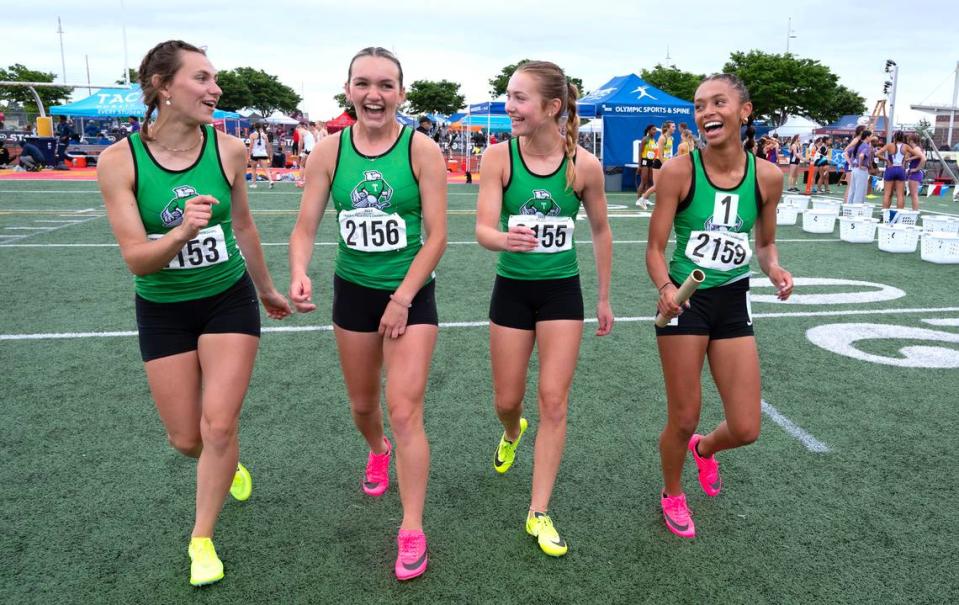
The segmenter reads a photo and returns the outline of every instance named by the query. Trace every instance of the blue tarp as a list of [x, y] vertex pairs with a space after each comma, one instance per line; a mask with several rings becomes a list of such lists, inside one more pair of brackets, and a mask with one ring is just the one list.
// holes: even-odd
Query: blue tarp
[[[62, 115], [76, 117], [93, 117], [105, 118], [116, 117], [120, 118], [134, 116], [142, 118], [145, 114], [146, 108], [142, 101], [142, 95], [139, 85], [132, 85], [130, 89], [114, 88], [107, 88], [101, 89], [85, 99], [59, 106], [50, 107], [50, 115]], [[213, 112], [213, 119], [241, 119], [238, 113], [218, 109]]]
[[[694, 120], [693, 103], [672, 96], [649, 84], [635, 74], [614, 77], [596, 90], [579, 100], [577, 107], [579, 115], [587, 118], [600, 117], [604, 120], [603, 155], [603, 166], [621, 166], [638, 161], [638, 141], [642, 140], [644, 130], [650, 123], [659, 127], [668, 120], [678, 123], [686, 122], [695, 135], [697, 131]], [[678, 131], [674, 136], [674, 152], [679, 143]]]

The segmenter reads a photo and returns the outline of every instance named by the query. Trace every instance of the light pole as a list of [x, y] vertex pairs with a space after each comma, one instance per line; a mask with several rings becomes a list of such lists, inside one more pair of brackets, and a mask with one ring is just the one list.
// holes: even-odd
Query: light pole
[[892, 141], [897, 83], [898, 73], [898, 67], [895, 61], [891, 60], [887, 60], [885, 66], [885, 72], [892, 75], [892, 80], [884, 83], [883, 92], [889, 95], [889, 103], [890, 107], [886, 127], [887, 132], [886, 139], [887, 144]]
[[60, 47], [62, 68], [62, 75], [63, 83], [66, 83], [65, 60], [63, 42], [63, 33], [61, 19], [62, 18], [58, 17], [58, 28], [57, 32], [59, 36]]
[[791, 26], [791, 17], [789, 17], [787, 21], [786, 51], [786, 55], [790, 53], [790, 40], [797, 38], [794, 31]]

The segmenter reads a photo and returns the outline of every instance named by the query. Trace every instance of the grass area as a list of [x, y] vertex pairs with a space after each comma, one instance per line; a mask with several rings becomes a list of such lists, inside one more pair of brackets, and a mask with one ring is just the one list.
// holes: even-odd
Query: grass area
[[[395, 485], [378, 501], [364, 496], [358, 486], [365, 460], [364, 444], [352, 425], [331, 332], [266, 332], [241, 422], [242, 458], [254, 475], [254, 496], [246, 503], [227, 502], [218, 526], [216, 543], [228, 571], [223, 583], [198, 591], [188, 586], [186, 549], [193, 508], [194, 465], [169, 448], [146, 385], [134, 335], [0, 340], [2, 404], [0, 408], [0, 524], [0, 593], [8, 603], [255, 602], [313, 603], [426, 602], [487, 603], [642, 603], [957, 602], [959, 589], [950, 572], [957, 555], [951, 528], [959, 527], [950, 443], [959, 431], [959, 377], [955, 369], [884, 365], [837, 354], [811, 343], [806, 331], [820, 325], [861, 323], [919, 328], [955, 336], [957, 325], [931, 325], [923, 320], [959, 319], [955, 290], [959, 266], [926, 264], [915, 254], [894, 255], [839, 241], [838, 233], [814, 236], [793, 225], [779, 228], [781, 261], [798, 277], [861, 280], [900, 288], [906, 295], [888, 301], [809, 305], [754, 302], [766, 402], [830, 449], [816, 454], [767, 417], [758, 444], [721, 455], [726, 489], [714, 500], [700, 493], [691, 461], [683, 477], [700, 537], [684, 542], [663, 528], [657, 497], [661, 484], [656, 441], [665, 417], [665, 398], [652, 326], [656, 294], [645, 275], [644, 256], [648, 220], [637, 212], [628, 193], [610, 195], [614, 244], [613, 309], [621, 320], [608, 338], [595, 338], [588, 324], [571, 399], [567, 447], [550, 510], [571, 549], [562, 560], [545, 557], [523, 530], [532, 466], [532, 438], [521, 446], [516, 466], [502, 478], [489, 467], [500, 430], [492, 405], [486, 328], [446, 326], [440, 333], [427, 395], [426, 420], [433, 456], [426, 515], [432, 563], [425, 577], [400, 585], [391, 574], [401, 510]], [[95, 185], [87, 183], [0, 182], [0, 287], [7, 301], [0, 335], [134, 331], [132, 281], [114, 244]], [[441, 322], [485, 320], [496, 256], [472, 243], [476, 188], [452, 185], [450, 189], [450, 245], [438, 270], [437, 295]], [[290, 185], [250, 198], [275, 281], [287, 285], [286, 245], [300, 196]], [[290, 319], [288, 326], [328, 326], [335, 231], [326, 217], [311, 268], [319, 312]], [[889, 338], [859, 341], [857, 349], [898, 360], [903, 346], [939, 347], [939, 358], [959, 355], [956, 343]], [[588, 311], [595, 301], [595, 273], [585, 222], [578, 223], [578, 249]], [[702, 424], [708, 429], [722, 418], [721, 404], [706, 372]], [[797, 289], [797, 294], [859, 292], [876, 288], [820, 285]], [[922, 208], [959, 215], [959, 205], [933, 197]], [[535, 395], [527, 412], [536, 433]], [[851, 315], [810, 315], [835, 310]], [[59, 227], [44, 231], [9, 227]], [[529, 390], [535, 394], [535, 362]]]

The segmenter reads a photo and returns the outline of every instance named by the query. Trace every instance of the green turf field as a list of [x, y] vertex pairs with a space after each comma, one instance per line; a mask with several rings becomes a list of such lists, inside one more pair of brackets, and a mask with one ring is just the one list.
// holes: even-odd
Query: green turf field
[[[328, 328], [335, 232], [327, 215], [311, 267], [319, 312], [263, 325], [304, 331], [266, 331], [241, 422], [241, 456], [254, 476], [254, 495], [247, 503], [226, 502], [215, 540], [228, 574], [222, 583], [200, 590], [189, 587], [186, 547], [192, 523], [194, 464], [170, 449], [149, 395], [134, 334], [133, 280], [119, 257], [94, 183], [0, 182], [0, 290], [6, 303], [0, 323], [0, 456], [0, 523], [0, 601], [7, 603], [751, 603], [946, 603], [959, 601], [955, 452], [959, 430], [959, 265], [934, 265], [913, 254], [884, 254], [873, 244], [848, 244], [834, 234], [808, 235], [798, 225], [779, 228], [781, 262], [801, 281], [793, 305], [761, 300], [772, 288], [753, 287], [766, 407], [762, 435], [755, 445], [720, 455], [726, 488], [717, 499], [704, 497], [690, 460], [683, 478], [700, 537], [688, 542], [667, 532], [660, 517], [657, 438], [665, 417], [665, 397], [651, 322], [657, 295], [644, 270], [647, 218], [633, 207], [631, 194], [610, 194], [614, 250], [612, 302], [618, 321], [610, 337], [594, 338], [588, 324], [571, 399], [567, 447], [550, 510], [571, 551], [562, 560], [544, 556], [522, 529], [529, 497], [533, 442], [524, 440], [511, 473], [499, 477], [490, 466], [500, 430], [492, 405], [485, 320], [496, 256], [473, 243], [475, 187], [450, 185], [449, 247], [437, 271], [437, 298], [443, 323], [427, 393], [426, 420], [433, 456], [425, 522], [432, 557], [427, 575], [404, 585], [391, 573], [400, 508], [395, 483], [382, 499], [365, 498], [359, 486], [367, 451], [351, 422], [332, 335]], [[274, 278], [282, 290], [288, 283], [286, 248], [300, 193], [282, 183], [274, 191], [253, 191], [251, 201]], [[588, 311], [595, 301], [595, 273], [586, 222], [578, 222], [578, 247]], [[702, 418], [707, 431], [722, 417], [718, 395], [707, 381]], [[959, 215], [959, 204], [930, 197], [923, 209]], [[536, 427], [535, 395], [527, 396], [533, 435]], [[870, 283], [827, 284], [822, 278]]]

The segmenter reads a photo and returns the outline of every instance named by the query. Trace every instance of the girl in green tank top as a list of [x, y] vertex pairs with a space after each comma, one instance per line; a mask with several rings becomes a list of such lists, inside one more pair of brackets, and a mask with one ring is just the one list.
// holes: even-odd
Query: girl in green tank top
[[[658, 312], [670, 323], [657, 329], [657, 342], [663, 367], [668, 405], [667, 422], [659, 440], [664, 487], [660, 497], [664, 521], [669, 531], [685, 539], [697, 535], [680, 481], [687, 449], [696, 461], [700, 485], [707, 496], [718, 496], [723, 485], [714, 453], [752, 443], [758, 436], [761, 412], [760, 374], [748, 295], [749, 262], [752, 254], [748, 234], [756, 224], [756, 254], [761, 270], [768, 275], [783, 301], [790, 296], [793, 284], [791, 274], [780, 266], [775, 241], [777, 203], [782, 192], [783, 176], [778, 167], [745, 152], [738, 133], [753, 109], [746, 88], [736, 76], [724, 74], [707, 78], [698, 88], [694, 99], [696, 124], [707, 145], [704, 149], [666, 162], [659, 176], [657, 204], [650, 222], [646, 261], [649, 274], [659, 292]], [[701, 371], [707, 356], [727, 417], [706, 436], [695, 433], [701, 406]], [[695, 269], [705, 273], [705, 279], [688, 302], [676, 301], [677, 288]], [[672, 260], [667, 270], [665, 248], [672, 228], [677, 241]]]
[[446, 246], [446, 165], [438, 146], [426, 136], [396, 124], [396, 109], [404, 100], [402, 68], [393, 53], [377, 46], [360, 50], [349, 65], [346, 93], [358, 113], [354, 126], [319, 141], [309, 157], [299, 215], [290, 239], [291, 297], [299, 312], [314, 311], [312, 282], [307, 273], [319, 224], [331, 194], [337, 218], [338, 245], [333, 292], [334, 329], [353, 419], [369, 449], [361, 482], [364, 493], [377, 498], [388, 489], [393, 446], [385, 435], [380, 408], [381, 374], [385, 365], [386, 391], [403, 505], [403, 517], [397, 537], [398, 551], [393, 573], [402, 581], [424, 574], [428, 561], [423, 516], [429, 461], [429, 447], [423, 424], [423, 407], [429, 368], [438, 332], [434, 302], [431, 297], [433, 273]]
[[272, 284], [249, 207], [245, 185], [246, 149], [241, 140], [219, 133], [210, 126], [215, 105], [222, 92], [216, 83], [216, 72], [201, 49], [177, 40], [156, 45], [141, 62], [139, 76], [147, 112], [141, 131], [103, 151], [98, 162], [98, 179], [111, 225], [126, 264], [135, 275], [137, 319], [140, 342], [151, 392], [171, 444], [184, 455], [197, 459], [195, 519], [188, 551], [191, 558], [190, 583], [197, 586], [221, 580], [224, 572], [211, 538], [217, 518], [228, 491], [237, 500], [249, 499], [252, 488], [251, 474], [238, 460], [238, 420], [252, 372], [259, 341], [260, 317], [250, 278], [269, 317], [276, 319], [287, 317], [292, 309]]
[[490, 342], [496, 411], [504, 430], [493, 456], [494, 471], [505, 474], [513, 463], [521, 437], [529, 425], [522, 412], [527, 371], [534, 344], [538, 342], [540, 359], [539, 389], [540, 425], [537, 431], [532, 492], [524, 530], [535, 538], [541, 550], [550, 556], [563, 556], [568, 548], [547, 512], [565, 439], [568, 393], [574, 374], [583, 328], [583, 309], [574, 237], [577, 213], [582, 202], [588, 216], [596, 265], [598, 337], [609, 333], [614, 320], [608, 297], [611, 268], [611, 236], [607, 219], [603, 169], [596, 158], [577, 145], [576, 88], [568, 83], [561, 69], [553, 63], [537, 61], [522, 64], [509, 80], [506, 106], [514, 136], [509, 142], [490, 146], [482, 160], [476, 228], [477, 241], [485, 248], [500, 252], [490, 311]]

